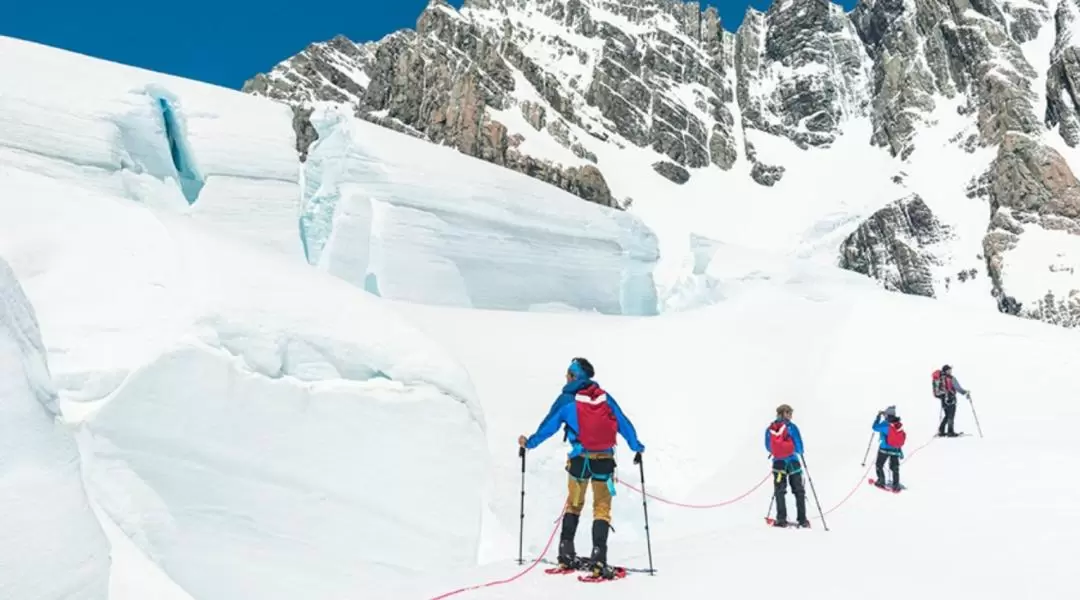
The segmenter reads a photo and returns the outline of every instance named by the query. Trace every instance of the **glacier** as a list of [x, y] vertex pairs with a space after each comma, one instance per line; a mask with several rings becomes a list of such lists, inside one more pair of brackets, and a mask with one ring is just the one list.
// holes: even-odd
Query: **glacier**
[[74, 437], [54, 418], [57, 413], [55, 388], [47, 364], [47, 352], [41, 338], [35, 312], [9, 265], [0, 257], [0, 514], [0, 587], [0, 598], [33, 599], [107, 600], [110, 565], [109, 544], [95, 516], [82, 485], [79, 457]]
[[[194, 598], [293, 598], [307, 594], [331, 598], [368, 585], [375, 574], [473, 564], [477, 552], [486, 461], [483, 417], [466, 374], [414, 331], [349, 285], [305, 269], [287, 270], [238, 246], [222, 245], [176, 226], [171, 231], [197, 273], [186, 292], [203, 301], [187, 335], [131, 373], [87, 423], [81, 439], [89, 489], [108, 516]], [[429, 490], [440, 490], [438, 511], [431, 510], [429, 494], [414, 492], [410, 482], [419, 480]], [[212, 268], [222, 254], [233, 258], [227, 264]], [[381, 540], [379, 544], [356, 543], [362, 539]]]
[[323, 269], [377, 295], [391, 299], [455, 306], [512, 310], [541, 309], [554, 304], [608, 314], [653, 315], [659, 311], [652, 271], [659, 258], [657, 237], [642, 222], [629, 214], [581, 201], [567, 192], [478, 160], [463, 174], [457, 151], [414, 139], [357, 119], [341, 106], [323, 104], [310, 117], [320, 137], [311, 147], [304, 168], [304, 192], [300, 225], [307, 260]]
[[[620, 402], [648, 449], [640, 472], [621, 443], [610, 555], [618, 563], [644, 568], [647, 558], [640, 475], [648, 470], [650, 543], [658, 573], [587, 590], [597, 598], [697, 597], [702, 591], [747, 598], [775, 576], [776, 534], [792, 554], [786, 575], [807, 599], [975, 596], [982, 598], [1059, 597], [1069, 592], [1070, 545], [1080, 531], [1071, 499], [1080, 495], [1069, 438], [1045, 435], [1080, 416], [1077, 332], [881, 290], [874, 282], [789, 251], [831, 237], [849, 211], [841, 203], [803, 206], [779, 228], [766, 219], [726, 220], [691, 238], [681, 222], [654, 229], [628, 214], [563, 202], [553, 188], [322, 108], [312, 114], [321, 138], [301, 164], [288, 108], [263, 99], [0, 37], [0, 103], [0, 251], [27, 298], [0, 320], [0, 388], [4, 394], [0, 464], [38, 464], [43, 477], [65, 481], [64, 493], [16, 494], [4, 513], [31, 517], [59, 496], [68, 504], [35, 524], [33, 542], [63, 539], [63, 552], [0, 575], [4, 598], [34, 600], [71, 597], [39, 586], [89, 579], [98, 598], [113, 600], [432, 598], [482, 583], [456, 597], [550, 598], [582, 592], [572, 579], [547, 577], [516, 563], [520, 531], [525, 560], [542, 555], [566, 496], [566, 446], [555, 437], [520, 460], [515, 440], [535, 429], [558, 392], [570, 356], [590, 357], [600, 383]], [[762, 527], [770, 467], [760, 434], [781, 402], [794, 405], [829, 531], [782, 533]], [[897, 404], [916, 451], [903, 468], [909, 492], [896, 497], [867, 490], [861, 457], [875, 412]], [[945, 362], [953, 364], [975, 402], [961, 407], [957, 425], [974, 433], [973, 407], [986, 435], [933, 441], [939, 405], [928, 393], [928, 373]], [[183, 194], [158, 98], [167, 97], [203, 186], [194, 205]], [[888, 535], [895, 579], [881, 586], [881, 535]], [[0, 536], [0, 556], [23, 558], [27, 550]], [[32, 304], [40, 325], [40, 342], [22, 317]], [[743, 216], [776, 213], [777, 205], [760, 204]], [[742, 498], [717, 509], [685, 508], [733, 498]], [[645, 211], [664, 226], [660, 200]], [[84, 556], [94, 556], [92, 574], [78, 566]], [[674, 211], [693, 221], [692, 204]]]

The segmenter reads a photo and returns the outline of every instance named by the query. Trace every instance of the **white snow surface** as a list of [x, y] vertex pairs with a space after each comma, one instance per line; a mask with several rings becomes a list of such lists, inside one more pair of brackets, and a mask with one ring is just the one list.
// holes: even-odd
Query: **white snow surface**
[[55, 420], [55, 394], [34, 310], [8, 264], [0, 257], [0, 515], [0, 597], [7, 599], [45, 599], [104, 600], [108, 598], [109, 544], [92, 511], [81, 481], [77, 448], [71, 433]]
[[[15, 384], [12, 404], [4, 396], [0, 463], [39, 464], [43, 478], [67, 477], [66, 504], [35, 520], [56, 493], [21, 494], [4, 514], [39, 527], [35, 542], [62, 535], [64, 553], [49, 557], [47, 584], [88, 576], [60, 559], [78, 556], [79, 540], [112, 546], [108, 600], [434, 598], [462, 587], [509, 579], [526, 568], [516, 564], [522, 478], [515, 438], [533, 431], [558, 393], [569, 358], [586, 355], [643, 440], [649, 493], [680, 503], [711, 504], [746, 494], [742, 500], [708, 511], [648, 501], [652, 554], [658, 573], [592, 587], [534, 569], [517, 579], [453, 596], [467, 598], [756, 596], [778, 569], [802, 598], [1064, 598], [1073, 588], [1066, 574], [1080, 525], [1070, 437], [1050, 434], [1080, 416], [1077, 332], [948, 303], [884, 292], [873, 281], [828, 265], [822, 248], [853, 218], [901, 189], [822, 199], [814, 188], [782, 188], [744, 214], [705, 211], [703, 196], [667, 214], [659, 197], [644, 210], [664, 258], [658, 265], [660, 316], [590, 314], [570, 292], [595, 283], [597, 298], [641, 301], [642, 292], [626, 284], [625, 263], [652, 233], [635, 220], [570, 204], [521, 175], [497, 179], [476, 161], [320, 111], [326, 146], [312, 148], [317, 168], [296, 162], [287, 111], [265, 100], [0, 37], [0, 112], [0, 249], [40, 318], [43, 344], [5, 343], [9, 322], [0, 318], [0, 386]], [[810, 516], [827, 511], [810, 531], [780, 532], [761, 525], [769, 500], [763, 431], [780, 402], [794, 405], [813, 479]], [[565, 446], [558, 435], [526, 456], [524, 554], [534, 558], [544, 549], [565, 497]], [[868, 488], [860, 461], [875, 412], [896, 404], [910, 435], [901, 496]], [[618, 564], [647, 567], [641, 495], [619, 486], [609, 556]], [[929, 373], [948, 361], [975, 401], [961, 400], [958, 428], [976, 435], [932, 442], [939, 406], [929, 393]], [[204, 186], [189, 206], [155, 100], [162, 97], [183, 120], [186, 157]], [[327, 199], [333, 224], [315, 267], [305, 262], [298, 223], [314, 197]], [[52, 600], [73, 596], [41, 589], [39, 563], [0, 572], [5, 600]], [[34, 394], [53, 386], [67, 428], [65, 461], [39, 462], [63, 445], [32, 441], [27, 431], [57, 431]], [[795, 191], [806, 206], [753, 232], [755, 220], [716, 220], [716, 216], [779, 216]], [[380, 292], [410, 269], [418, 274], [396, 299], [365, 292], [373, 272]], [[506, 272], [469, 277], [466, 256], [506, 264]], [[629, 451], [619, 446], [620, 480], [640, 485]], [[856, 121], [830, 151], [841, 157], [864, 132]], [[41, 419], [7, 431], [10, 406]], [[23, 557], [27, 549], [3, 536], [0, 557]], [[589, 508], [577, 535], [579, 552], [588, 549]], [[760, 139], [761, 151], [790, 152], [781, 140]], [[477, 309], [482, 294], [516, 310]], [[69, 94], [83, 73], [101, 86]], [[884, 172], [890, 164], [863, 149], [867, 164]], [[803, 172], [803, 182], [837, 176], [837, 171]], [[215, 210], [199, 210], [216, 185]], [[467, 186], [489, 186], [472, 198]]]
[[[435, 345], [378, 304], [378, 300], [340, 280], [204, 232], [167, 213], [157, 215], [125, 199], [54, 188], [51, 181], [28, 174], [14, 191], [37, 198], [35, 205], [4, 204], [3, 224], [18, 224], [22, 237], [0, 230], [0, 249], [25, 277], [29, 295], [42, 298], [41, 318], [54, 326], [49, 352], [70, 360], [58, 361], [57, 377], [71, 419], [88, 419], [78, 433], [88, 491], [111, 521], [193, 598], [293, 598], [306, 593], [329, 598], [364, 585], [372, 571], [472, 564], [478, 547], [486, 457], [483, 445], [483, 419], [468, 375]], [[430, 512], [426, 495], [409, 492], [404, 482], [417, 480], [420, 463], [425, 484], [441, 491], [439, 511]], [[155, 271], [124, 259], [147, 237], [159, 240], [134, 254], [157, 266]], [[122, 244], [86, 244], [91, 226], [99, 237]], [[379, 547], [355, 542], [370, 536], [385, 540]], [[97, 216], [80, 221], [80, 208]], [[57, 216], [50, 220], [35, 212], [40, 209]]]
[[[469, 376], [453, 358], [386, 308], [380, 300], [341, 280], [321, 274], [303, 261], [298, 228], [300, 189], [288, 115], [278, 105], [217, 88], [140, 72], [4, 38], [3, 50], [41, 68], [42, 86], [4, 86], [0, 126], [0, 249], [37, 307], [60, 406], [76, 431], [86, 489], [123, 560], [113, 572], [113, 597], [153, 598], [162, 592], [145, 586], [168, 580], [195, 599], [338, 597], [364, 587], [379, 573], [472, 565], [478, 552], [488, 460], [484, 445], [484, 419]], [[106, 91], [157, 87], [185, 108], [203, 106], [208, 127], [199, 138], [191, 128], [186, 141], [206, 184], [191, 210], [181, 191], [165, 139], [151, 118], [117, 127]], [[81, 516], [105, 544], [80, 486], [74, 441], [67, 432], [68, 455], [59, 465], [29, 441], [4, 450], [4, 464], [39, 461], [70, 489], [41, 491], [62, 496], [52, 534], [73, 539], [69, 561], [86, 552], [71, 503], [87, 508]], [[291, 252], [278, 243], [277, 214], [259, 203], [276, 199], [255, 189], [291, 172]], [[49, 88], [80, 68], [93, 72], [104, 72], [97, 93], [60, 99]], [[38, 571], [18, 568], [14, 599], [74, 597], [35, 584]], [[219, 212], [198, 212], [218, 173], [244, 185], [221, 186]], [[36, 496], [13, 488], [12, 514], [38, 515], [25, 504]], [[145, 144], [132, 154], [116, 144], [122, 131]], [[12, 534], [4, 549], [38, 559]], [[278, 142], [258, 136], [279, 126], [290, 135]], [[70, 585], [80, 573], [65, 565], [72, 579], [54, 578], [57, 585]], [[128, 168], [157, 159], [160, 170]], [[438, 490], [439, 504], [433, 512], [427, 490]], [[46, 428], [53, 427], [41, 406], [35, 406]], [[36, 93], [41, 100], [25, 104], [17, 99]], [[135, 94], [133, 102], [146, 105], [150, 96]], [[28, 81], [3, 74], [5, 82]], [[132, 195], [130, 181], [143, 186]]]
[[385, 298], [455, 306], [519, 310], [559, 302], [579, 309], [611, 314], [652, 315], [658, 311], [652, 272], [658, 258], [657, 237], [634, 216], [587, 202], [543, 182], [479, 160], [465, 159], [454, 149], [433, 145], [357, 119], [343, 106], [322, 105], [312, 117], [320, 139], [311, 147], [305, 169], [305, 189], [301, 225], [308, 259], [325, 270]]

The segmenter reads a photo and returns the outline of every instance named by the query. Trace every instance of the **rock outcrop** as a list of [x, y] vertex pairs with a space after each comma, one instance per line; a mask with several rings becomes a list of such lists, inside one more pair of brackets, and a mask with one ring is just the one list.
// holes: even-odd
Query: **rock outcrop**
[[[1080, 182], [1062, 156], [1056, 151], [1035, 139], [1021, 134], [1009, 134], [1005, 138], [994, 161], [981, 179], [978, 191], [988, 199], [991, 211], [990, 229], [983, 243], [988, 272], [993, 282], [993, 292], [1002, 311], [1074, 327], [1080, 326], [1080, 284], [1070, 267], [1061, 268], [1052, 262], [1046, 267], [1048, 283], [1064, 278], [1065, 285], [1038, 291], [1033, 298], [1031, 289], [1023, 290], [1030, 296], [1022, 298], [1011, 290], [1016, 279], [1027, 284], [1031, 273], [1011, 272], [1008, 266], [1010, 254], [1016, 250], [1029, 229], [1064, 233], [1080, 237]], [[1029, 265], [1018, 267], [1026, 272]], [[1068, 277], [1054, 277], [1055, 273]]]
[[1054, 16], [1055, 42], [1051, 55], [1051, 67], [1048, 74], [1046, 91], [1047, 103], [1045, 118], [1047, 125], [1052, 128], [1056, 127], [1064, 141], [1071, 147], [1075, 147], [1080, 141], [1080, 79], [1080, 48], [1075, 44], [1080, 44], [1080, 39], [1074, 39], [1074, 31], [1080, 31], [1080, 7], [1075, 0], [1063, 0], [1059, 4]]
[[840, 267], [878, 279], [886, 289], [926, 297], [935, 297], [934, 277], [932, 270], [936, 260], [930, 248], [948, 237], [949, 229], [938, 220], [920, 196], [914, 194], [893, 202], [875, 213], [842, 243]]
[[[1028, 217], [1069, 232], [1054, 209], [1015, 208], [1006, 200], [993, 200], [1022, 173], [1024, 189], [1043, 189], [1050, 174], [1017, 157], [1031, 155], [1050, 160], [1040, 136], [1059, 135], [1070, 147], [1080, 145], [1080, 37], [1080, 0], [861, 0], [850, 13], [829, 0], [777, 0], [766, 11], [748, 9], [736, 33], [724, 30], [717, 11], [701, 2], [674, 0], [466, 0], [458, 11], [442, 0], [431, 0], [412, 30], [402, 30], [375, 42], [358, 44], [341, 37], [312, 45], [244, 85], [245, 90], [297, 106], [297, 149], [301, 159], [315, 132], [304, 127], [304, 107], [319, 100], [346, 104], [361, 118], [527, 174], [602, 205], [626, 210], [635, 183], [608, 179], [651, 169], [679, 187], [709, 169], [725, 184], [716, 188], [718, 202], [738, 177], [766, 196], [785, 193], [788, 181], [808, 172], [794, 163], [822, 160], [841, 138], [870, 125], [866, 152], [880, 152], [898, 162], [892, 182], [912, 193], [860, 222], [839, 249], [843, 266], [880, 279], [885, 287], [910, 294], [940, 296], [954, 277], [970, 281], [973, 260], [985, 261], [1001, 309], [1060, 323], [1068, 321], [1069, 290], [1054, 287], [1053, 307], [1041, 308], [1027, 295], [1018, 300], [1000, 266]], [[936, 160], [940, 139], [969, 153], [1002, 148], [974, 195], [993, 204], [985, 251], [940, 257], [937, 238], [961, 223], [942, 223], [922, 198], [937, 200], [942, 194], [919, 188], [927, 178], [895, 175], [920, 160]], [[1069, 263], [1047, 259], [1048, 280], [1059, 281]], [[931, 270], [941, 274], [945, 289], [935, 289]], [[1049, 57], [1041, 40], [1055, 39]]]
[[652, 165], [653, 169], [660, 175], [673, 182], [680, 185], [685, 184], [690, 178], [689, 172], [684, 168], [676, 164], [666, 161], [658, 161]]

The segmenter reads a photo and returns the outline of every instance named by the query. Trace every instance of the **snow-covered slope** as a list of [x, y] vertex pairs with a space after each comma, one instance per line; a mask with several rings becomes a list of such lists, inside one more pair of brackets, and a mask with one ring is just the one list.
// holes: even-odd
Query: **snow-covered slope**
[[[750, 9], [736, 34], [723, 30], [716, 10], [705, 3], [676, 0], [466, 0], [458, 11], [442, 0], [431, 0], [414, 27], [359, 46], [343, 37], [315, 44], [246, 83], [243, 90], [294, 105], [301, 124], [311, 102], [339, 102], [364, 118], [554, 184], [592, 202], [628, 207], [655, 229], [681, 235], [661, 250], [667, 263], [685, 258], [687, 232], [780, 253], [793, 253], [872, 276], [888, 289], [944, 299], [980, 310], [998, 310], [1067, 326], [1080, 324], [1080, 257], [1077, 253], [1080, 213], [1075, 201], [1078, 104], [1071, 91], [1077, 70], [1073, 34], [1079, 12], [1075, 0], [862, 0], [851, 13], [827, 0], [777, 0], [766, 12]], [[1014, 178], [1004, 166], [1036, 156], [1058, 165], [1051, 171], [1027, 168]], [[1030, 189], [1027, 200], [1004, 197], [994, 187]], [[916, 197], [919, 224], [904, 218]], [[660, 277], [661, 297], [678, 275]], [[308, 126], [302, 146], [318, 138]], [[1031, 144], [1003, 143], [1020, 135]]]
[[[25, 82], [17, 68], [36, 69], [37, 86], [5, 86], [0, 92], [0, 249], [36, 306], [65, 418], [76, 424], [87, 493], [101, 509], [103, 525], [131, 541], [152, 568], [145, 577], [114, 573], [114, 586], [135, 598], [157, 597], [154, 589], [139, 588], [161, 571], [194, 599], [334, 597], [367, 586], [377, 573], [473, 564], [478, 553], [487, 476], [483, 415], [469, 377], [456, 361], [362, 290], [312, 269], [303, 259], [298, 226], [301, 185], [272, 177], [288, 168], [299, 176], [286, 109], [263, 100], [3, 38], [4, 64], [3, 82]], [[69, 585], [106, 573], [106, 553], [95, 564], [89, 557], [95, 537], [100, 551], [106, 544], [82, 494], [73, 440], [55, 427], [23, 385], [13, 388], [3, 465], [40, 464], [40, 494], [10, 477], [10, 512], [24, 517], [2, 546], [22, 559], [43, 560], [23, 535], [38, 532], [38, 543], [52, 545], [58, 535], [72, 544], [55, 558], [50, 584]], [[5, 599], [74, 598], [39, 587], [40, 567], [5, 567]], [[204, 185], [192, 206], [184, 198], [184, 164], [197, 164]], [[61, 94], [77, 72], [92, 74], [101, 87], [80, 96]], [[285, 206], [284, 197], [260, 193], [278, 185], [290, 188], [286, 212], [261, 211], [263, 201]], [[28, 355], [32, 382], [42, 384], [41, 355]], [[173, 118], [152, 113], [158, 97], [169, 97]], [[218, 190], [218, 210], [201, 210], [207, 192]], [[173, 119], [188, 123], [186, 138], [168, 133]], [[438, 511], [430, 511], [426, 489], [440, 490]], [[19, 355], [5, 356], [4, 369], [23, 370]], [[26, 318], [13, 322], [20, 340], [29, 339]], [[25, 305], [5, 292], [17, 317], [27, 315]], [[56, 528], [38, 520], [47, 506]], [[55, 508], [37, 497], [62, 496]], [[276, 227], [287, 212], [291, 227]]]
[[7, 262], [0, 258], [0, 515], [0, 597], [14, 599], [39, 599], [104, 600], [108, 599], [109, 546], [83, 490], [75, 441], [59, 422], [53, 422], [56, 414], [55, 389], [51, 378], [35, 312]]
[[[751, 244], [754, 223], [722, 222], [732, 236], [691, 236], [691, 211], [665, 224], [655, 202], [656, 246], [683, 250], [663, 263], [660, 299], [671, 311], [663, 315], [535, 314], [530, 296], [570, 306], [617, 297], [641, 299], [616, 256], [648, 248], [649, 230], [606, 207], [562, 203], [567, 197], [521, 176], [484, 170], [472, 159], [349, 121], [325, 105], [307, 117], [328, 132], [300, 163], [290, 113], [271, 101], [1, 38], [0, 82], [31, 82], [19, 68], [35, 69], [35, 85], [0, 86], [0, 250], [36, 310], [62, 416], [78, 441], [78, 461], [42, 467], [49, 476], [83, 470], [65, 499], [88, 497], [113, 548], [109, 600], [431, 598], [470, 584], [497, 581], [460, 598], [695, 597], [708, 592], [750, 598], [776, 577], [777, 544], [791, 553], [784, 576], [804, 598], [918, 597], [1041, 598], [1068, 595], [1069, 544], [1080, 532], [1074, 504], [1080, 481], [1070, 476], [1073, 440], [1047, 433], [1076, 420], [1080, 350], [1075, 331], [881, 290], [872, 280], [813, 259], [869, 201], [842, 197], [824, 218], [815, 206], [779, 216], [773, 243]], [[714, 511], [648, 501], [656, 574], [584, 589], [571, 577], [549, 578], [516, 564], [521, 475], [515, 440], [547, 414], [570, 357], [587, 356], [641, 433], [650, 494], [676, 503], [707, 504], [739, 498]], [[795, 406], [815, 487], [831, 530], [785, 532], [763, 528], [769, 468], [761, 432], [781, 402]], [[534, 558], [549, 540], [566, 491], [565, 447], [557, 437], [527, 456], [524, 552]], [[359, 286], [349, 247], [367, 232], [355, 209], [367, 200], [372, 204], [372, 229], [419, 274], [406, 289], [434, 294], [409, 300], [377, 297]], [[912, 439], [900, 497], [867, 488], [861, 459], [875, 411], [897, 404]], [[984, 436], [930, 441], [940, 409], [929, 393], [929, 372], [948, 361], [973, 394]], [[618, 563], [646, 566], [641, 497], [624, 484], [616, 495], [610, 557]], [[338, 223], [325, 237], [317, 268], [305, 261], [300, 227], [314, 198], [326, 199]], [[1019, 139], [1004, 140], [1003, 174], [1054, 168]], [[434, 259], [464, 264], [488, 256], [488, 275], [432, 282]], [[445, 306], [461, 296], [462, 283], [519, 311]], [[221, 175], [219, 211], [200, 213], [199, 206], [228, 159], [236, 176]], [[378, 219], [418, 205], [447, 223]], [[44, 502], [21, 495], [12, 511], [24, 524]], [[628, 452], [619, 447], [620, 480], [639, 486]], [[51, 95], [72, 91], [78, 73], [103, 84], [84, 95]], [[2, 460], [42, 456], [21, 440]], [[411, 178], [405, 172], [431, 155], [444, 162]], [[239, 181], [291, 190], [276, 200]], [[51, 520], [41, 535], [73, 536], [65, 523]], [[51, 563], [50, 582], [83, 573]], [[854, 156], [843, 135], [822, 151]], [[37, 570], [19, 569], [14, 586], [33, 586]], [[976, 432], [967, 404], [958, 418], [961, 430]], [[990, 181], [986, 192], [1006, 200], [1010, 188]], [[36, 406], [24, 384], [14, 406]], [[805, 178], [840, 174], [803, 165]], [[280, 203], [281, 212], [256, 210], [263, 199]], [[543, 250], [566, 252], [558, 261], [540, 262]], [[25, 551], [0, 537], [3, 556]], [[464, 181], [489, 186], [468, 199]], [[882, 587], [882, 560], [897, 577]], [[744, 210], [766, 216], [777, 207], [765, 205]], [[19, 588], [14, 600], [42, 598]], [[596, 284], [592, 296], [567, 294]], [[895, 214], [912, 214], [913, 199]], [[880, 554], [884, 535], [894, 551]]]
[[[766, 266], [755, 276], [743, 272], [717, 273], [728, 294], [715, 307], [646, 319], [483, 312], [406, 305], [400, 309], [460, 358], [473, 374], [480, 397], [504, 400], [486, 411], [499, 491], [495, 511], [502, 530], [487, 553], [490, 563], [475, 571], [447, 573], [386, 590], [385, 598], [430, 598], [466, 586], [502, 580], [516, 573], [519, 466], [513, 447], [517, 434], [530, 434], [546, 413], [567, 357], [581, 354], [594, 361], [598, 381], [620, 401], [644, 444], [647, 491], [666, 500], [700, 506], [743, 498], [714, 509], [673, 506], [654, 499], [647, 504], [656, 577], [635, 573], [620, 582], [584, 588], [570, 577], [548, 577], [537, 568], [516, 581], [453, 596], [463, 598], [634, 598], [723, 596], [745, 598], [761, 594], [763, 581], [774, 581], [778, 548], [783, 549], [787, 581], [797, 582], [798, 596], [815, 600], [863, 598], [868, 592], [887, 600], [917, 597], [1042, 598], [1069, 594], [1069, 584], [1052, 576], [1071, 562], [1067, 547], [1080, 530], [1075, 521], [1079, 482], [1054, 475], [1069, 465], [1069, 441], [1048, 439], [1044, 432], [1080, 414], [1073, 400], [1080, 388], [1073, 373], [1080, 359], [1076, 333], [994, 314], [981, 315], [925, 299], [887, 294], [856, 275], [788, 277]], [[761, 524], [770, 502], [768, 484], [756, 488], [771, 468], [761, 436], [779, 403], [791, 403], [806, 443], [806, 460], [830, 531], [824, 532], [813, 496], [808, 494], [812, 531], [772, 531]], [[533, 558], [542, 552], [565, 496], [565, 445], [556, 437], [527, 456], [525, 554]], [[909, 435], [901, 477], [909, 489], [897, 497], [866, 486], [867, 468], [860, 466], [877, 410], [896, 404]], [[611, 559], [634, 568], [648, 567], [641, 495], [622, 485], [615, 499]], [[980, 438], [967, 400], [961, 399], [956, 428], [972, 436], [932, 441], [940, 410], [930, 391], [930, 372], [947, 361], [954, 365], [958, 379], [971, 390], [984, 438]], [[630, 450], [618, 450], [619, 478], [640, 487]], [[882, 584], [882, 543], [889, 543], [889, 585]], [[723, 258], [762, 264], [755, 256], [724, 249]], [[578, 530], [578, 549], [588, 546], [588, 534]], [[507, 385], [523, 391], [507, 399]], [[1037, 407], [1023, 399], [1040, 397]]]
[[[288, 107], [180, 79], [111, 64], [0, 37], [0, 51], [12, 59], [0, 64], [2, 81], [16, 82], [33, 72], [36, 84], [0, 87], [0, 156], [24, 171], [48, 178], [50, 187], [73, 181], [102, 195], [125, 198], [179, 215], [250, 245], [267, 248], [298, 264], [311, 262], [384, 297], [485, 308], [523, 308], [562, 305], [608, 313], [654, 314], [657, 309], [652, 273], [657, 259], [656, 236], [633, 215], [578, 201], [571, 194], [471, 158], [461, 163], [459, 155], [340, 115], [332, 108], [315, 116], [323, 136], [303, 166], [296, 153], [297, 137]], [[147, 230], [145, 243], [155, 250], [168, 242]], [[152, 269], [152, 258], [135, 254], [122, 259]], [[126, 208], [132, 227], [146, 216]], [[90, 80], [69, 76], [72, 68], [91, 74]], [[565, 277], [568, 264], [576, 267], [572, 277]]]
[[[467, 374], [442, 352], [358, 289], [299, 265], [191, 230], [191, 224], [165, 213], [154, 214], [122, 197], [96, 195], [85, 189], [10, 168], [4, 181], [4, 196], [34, 197], [33, 205], [4, 203], [0, 248], [24, 278], [29, 295], [39, 299], [51, 352], [58, 357], [56, 373], [69, 417], [93, 415], [80, 437], [89, 492], [105, 514], [173, 579], [196, 598], [292, 597], [309, 592], [329, 597], [364, 584], [372, 570], [472, 564], [478, 547], [484, 480], [483, 419]], [[426, 484], [442, 490], [439, 513], [426, 512], [427, 498], [410, 490], [420, 463]], [[377, 547], [354, 542], [370, 535], [386, 541]], [[270, 572], [291, 573], [285, 580], [266, 577]]]

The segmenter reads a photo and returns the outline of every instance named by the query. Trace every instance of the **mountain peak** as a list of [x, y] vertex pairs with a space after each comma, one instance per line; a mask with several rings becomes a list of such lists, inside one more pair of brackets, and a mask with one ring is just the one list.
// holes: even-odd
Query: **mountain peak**
[[[903, 166], [943, 147], [967, 154], [1000, 145], [1008, 133], [1042, 136], [1050, 124], [1069, 146], [1080, 144], [1080, 94], [1070, 93], [1080, 79], [1080, 52], [1073, 44], [1078, 12], [1071, 1], [1059, 3], [1055, 19], [1047, 0], [918, 0], [862, 0], [851, 13], [829, 0], [777, 0], [765, 12], [749, 7], [736, 34], [722, 30], [718, 11], [707, 3], [672, 0], [466, 0], [460, 12], [436, 0], [418, 18], [415, 31], [404, 31], [362, 46], [341, 38], [314, 45], [249, 82], [244, 90], [301, 106], [316, 100], [348, 104], [357, 116], [537, 178], [607, 207], [622, 208], [637, 194], [718, 193], [726, 186], [702, 188], [696, 181], [721, 181], [737, 186], [745, 197], [785, 189], [792, 170], [820, 160], [853, 130], [865, 130], [864, 151]], [[876, 209], [914, 194], [933, 212], [936, 191], [908, 189], [883, 199]], [[907, 209], [893, 208], [865, 232], [891, 226]], [[851, 260], [851, 264], [902, 264], [876, 254]], [[1056, 39], [1052, 52], [1044, 34], [1052, 22]], [[905, 177], [884, 174], [886, 189]], [[918, 290], [928, 291], [924, 272]], [[1006, 295], [1007, 282], [994, 288]]]

